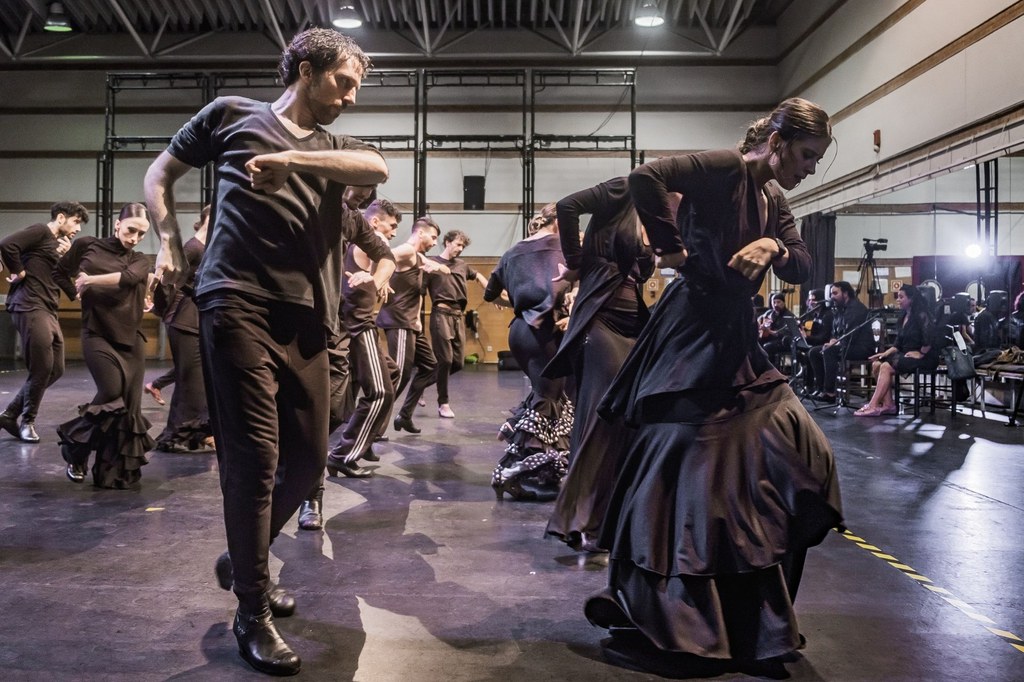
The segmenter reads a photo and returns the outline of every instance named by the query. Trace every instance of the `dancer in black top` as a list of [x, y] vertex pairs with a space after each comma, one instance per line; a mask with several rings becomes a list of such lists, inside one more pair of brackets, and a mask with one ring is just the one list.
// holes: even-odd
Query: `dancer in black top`
[[[196, 289], [203, 366], [220, 468], [228, 552], [217, 561], [217, 578], [224, 588], [232, 587], [239, 600], [233, 629], [242, 657], [256, 669], [273, 674], [295, 674], [301, 661], [279, 635], [272, 618], [293, 613], [294, 601], [271, 583], [268, 568], [269, 546], [323, 472], [327, 448], [329, 385], [327, 334], [336, 327], [340, 280], [342, 273], [343, 192], [346, 185], [375, 185], [387, 179], [387, 166], [377, 151], [353, 138], [335, 136], [323, 129], [353, 103], [370, 61], [353, 41], [333, 30], [313, 28], [296, 35], [284, 52], [279, 69], [286, 90], [272, 104], [239, 97], [218, 97], [184, 126], [150, 168], [145, 179], [147, 197], [163, 241], [157, 267], [164, 281], [182, 276], [183, 260], [180, 233], [174, 214], [173, 185], [190, 169], [215, 161], [216, 180], [211, 233]], [[367, 227], [357, 243], [373, 257], [391, 258], [386, 245]]]
[[[377, 282], [389, 280], [395, 268], [395, 260], [376, 262], [354, 243], [347, 248], [345, 256], [345, 275], [342, 290], [341, 325], [349, 340], [349, 364], [352, 380], [361, 391], [354, 410], [344, 426], [339, 443], [328, 456], [327, 469], [332, 475], [343, 474], [348, 477], [365, 478], [372, 475], [372, 471], [356, 465], [359, 458], [377, 459], [371, 452], [372, 443], [385, 431], [394, 400], [394, 383], [398, 378], [398, 370], [381, 349], [374, 311], [381, 289]], [[389, 200], [377, 199], [367, 207], [363, 216], [385, 245], [394, 237], [402, 214]]]
[[[680, 267], [682, 276], [670, 284], [599, 408], [603, 415], [622, 415], [637, 429], [621, 468], [601, 537], [611, 550], [608, 591], [587, 601], [586, 614], [594, 624], [616, 627], [608, 652], [640, 667], [686, 674], [688, 665], [711, 665], [705, 658], [755, 662], [791, 653], [800, 643], [793, 605], [807, 547], [817, 544], [842, 520], [838, 481], [829, 442], [758, 344], [751, 301], [770, 265], [782, 280], [797, 283], [809, 275], [810, 257], [780, 189], [791, 189], [814, 170], [832, 140], [826, 113], [810, 102], [791, 98], [751, 126], [739, 150], [722, 150], [662, 158], [633, 170], [629, 185], [638, 211], [664, 267]], [[682, 202], [676, 211], [668, 193], [682, 193]]]
[[426, 279], [426, 286], [431, 298], [430, 331], [432, 347], [437, 364], [438, 415], [443, 418], [455, 418], [450, 405], [448, 385], [449, 377], [464, 367], [465, 313], [468, 296], [467, 282], [472, 279], [482, 287], [486, 287], [487, 281], [482, 274], [474, 270], [459, 256], [470, 243], [469, 237], [461, 231], [451, 230], [445, 234], [443, 252], [438, 256], [431, 256], [430, 260], [445, 266], [449, 269], [449, 273], [437, 272], [429, 273]]
[[492, 486], [500, 500], [506, 492], [515, 500], [551, 500], [557, 495], [561, 481], [568, 469], [569, 439], [573, 421], [572, 404], [564, 393], [565, 381], [563, 377], [550, 379], [543, 376], [543, 370], [556, 353], [563, 334], [557, 320], [565, 317], [564, 299], [570, 283], [557, 277], [565, 264], [559, 239], [555, 204], [549, 204], [531, 220], [528, 237], [507, 250], [491, 274], [483, 296], [485, 301], [500, 302], [513, 308], [515, 316], [510, 324], [508, 340], [510, 350], [530, 381], [531, 391], [512, 417], [502, 425], [499, 434], [508, 443], [505, 454], [492, 474]]
[[[173, 362], [171, 383], [175, 385], [165, 427], [157, 439], [156, 449], [169, 452], [181, 452], [203, 448], [212, 450], [214, 443], [209, 418], [199, 346], [198, 312], [192, 296], [195, 284], [195, 276], [205, 251], [211, 206], [204, 206], [196, 226], [196, 233], [183, 247], [188, 268], [185, 283], [178, 287], [160, 287], [156, 293], [168, 297], [162, 317], [167, 330]], [[170, 384], [154, 381], [143, 388], [155, 398], [160, 397], [159, 388]]]
[[145, 338], [140, 330], [151, 267], [148, 258], [134, 249], [149, 229], [148, 211], [142, 203], [130, 203], [123, 207], [114, 226], [114, 236], [105, 238], [83, 237], [76, 240], [57, 265], [56, 280], [69, 297], [80, 296], [82, 308], [82, 348], [87, 367], [96, 385], [97, 393], [90, 403], [79, 408], [80, 416], [57, 427], [62, 455], [67, 463], [66, 476], [75, 483], [83, 482], [90, 453], [97, 452], [92, 471], [94, 486], [106, 488], [130, 488], [141, 479], [141, 467], [148, 462], [146, 454], [155, 443], [148, 433], [151, 424], [141, 413], [141, 402], [145, 355]]
[[399, 378], [395, 388], [396, 399], [408, 386], [408, 393], [394, 420], [394, 429], [415, 434], [420, 432], [412, 420], [412, 414], [425, 389], [437, 381], [437, 363], [422, 325], [423, 274], [436, 271], [443, 275], [451, 273], [447, 267], [425, 257], [426, 253], [436, 245], [441, 230], [431, 218], [421, 217], [415, 221], [409, 239], [403, 244], [393, 249], [397, 267], [389, 285], [392, 291], [387, 300], [381, 307], [377, 317], [377, 326], [385, 331], [389, 353], [399, 370]]
[[[563, 278], [580, 282], [568, 328], [559, 350], [543, 374], [550, 377], [573, 375], [576, 383], [576, 404], [570, 444], [570, 464], [546, 531], [578, 550], [601, 551], [598, 535], [612, 491], [621, 452], [632, 437], [627, 427], [599, 419], [595, 409], [649, 317], [641, 292], [642, 283], [654, 272], [654, 256], [646, 242], [628, 191], [627, 179], [621, 176], [566, 197], [557, 203], [560, 242], [568, 269]], [[582, 244], [579, 239], [580, 215], [592, 214]]]
[[51, 220], [45, 224], [36, 224], [18, 231], [0, 240], [0, 259], [11, 274], [7, 279], [11, 284], [5, 305], [21, 338], [22, 351], [28, 370], [26, 382], [0, 415], [0, 427], [25, 442], [36, 442], [40, 440], [34, 426], [39, 407], [46, 390], [62, 376], [64, 371], [64, 339], [57, 316], [60, 290], [54, 280], [54, 269], [58, 260], [70, 247], [72, 240], [89, 217], [86, 208], [78, 202], [58, 202], [51, 207]]

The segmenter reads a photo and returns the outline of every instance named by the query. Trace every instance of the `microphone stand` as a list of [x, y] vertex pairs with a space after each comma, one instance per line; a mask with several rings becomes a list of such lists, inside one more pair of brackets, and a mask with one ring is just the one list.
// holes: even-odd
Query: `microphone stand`
[[845, 408], [850, 410], [854, 409], [849, 404], [847, 400], [849, 378], [846, 374], [848, 369], [847, 366], [847, 357], [850, 344], [844, 342], [850, 338], [861, 329], [881, 318], [880, 314], [874, 316], [870, 316], [863, 322], [857, 325], [840, 336], [838, 340], [841, 350], [840, 361], [844, 376], [843, 386], [841, 388], [837, 386], [837, 400], [833, 414], [834, 416], [838, 415], [840, 409]]

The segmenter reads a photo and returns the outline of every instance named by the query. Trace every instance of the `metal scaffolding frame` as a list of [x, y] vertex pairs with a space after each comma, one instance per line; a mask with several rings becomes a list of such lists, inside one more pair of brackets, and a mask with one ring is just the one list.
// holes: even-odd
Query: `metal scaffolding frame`
[[[185, 90], [198, 93], [196, 111], [225, 91], [234, 89], [281, 88], [281, 83], [276, 72], [269, 70], [247, 72], [241, 71], [209, 72], [143, 72], [107, 73], [107, 83], [104, 146], [97, 163], [97, 188], [96, 201], [98, 217], [97, 226], [100, 236], [108, 236], [112, 231], [114, 205], [115, 161], [119, 154], [164, 148], [170, 141], [175, 130], [166, 135], [150, 136], [119, 135], [117, 131], [119, 112], [118, 95], [127, 92], [146, 90]], [[418, 112], [420, 108], [419, 72], [412, 70], [374, 70], [362, 80], [362, 87], [408, 87], [414, 89], [414, 108]], [[420, 136], [419, 117], [415, 117], [413, 135], [396, 135], [362, 136], [362, 140], [375, 145], [383, 151], [402, 151], [415, 153]], [[209, 203], [212, 198], [214, 181], [212, 163], [202, 169], [200, 189], [201, 203]], [[417, 166], [414, 170], [414, 183], [419, 186], [421, 169]]]

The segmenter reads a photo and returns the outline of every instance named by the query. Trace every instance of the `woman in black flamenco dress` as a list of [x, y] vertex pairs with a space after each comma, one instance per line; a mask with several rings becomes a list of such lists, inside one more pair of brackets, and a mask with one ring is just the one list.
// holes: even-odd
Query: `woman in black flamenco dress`
[[65, 473], [72, 482], [83, 482], [91, 452], [97, 452], [91, 473], [96, 487], [126, 489], [138, 483], [147, 453], [156, 444], [148, 434], [151, 423], [140, 413], [144, 376], [145, 340], [139, 328], [144, 309], [150, 266], [149, 258], [134, 250], [149, 228], [148, 211], [142, 203], [130, 203], [123, 208], [114, 227], [114, 235], [106, 238], [79, 237], [58, 263], [56, 279], [70, 298], [81, 297], [82, 315], [82, 347], [86, 364], [98, 391], [90, 403], [79, 407], [79, 417], [57, 427], [63, 457], [68, 465]]
[[[556, 202], [560, 241], [567, 268], [563, 278], [580, 282], [565, 338], [543, 374], [549, 377], [573, 376], [576, 385], [574, 421], [570, 438], [570, 465], [545, 531], [577, 550], [598, 552], [608, 548], [597, 538], [615, 484], [620, 458], [633, 434], [619, 419], [607, 421], [598, 417], [596, 408], [637, 339], [649, 315], [642, 293], [642, 284], [654, 271], [654, 254], [646, 244], [625, 177], [619, 177], [575, 193]], [[579, 238], [580, 215], [591, 216], [581, 245]]]
[[[829, 443], [758, 344], [751, 299], [770, 264], [779, 277], [794, 284], [807, 278], [811, 261], [780, 188], [791, 189], [813, 171], [832, 140], [826, 114], [813, 103], [792, 99], [752, 126], [740, 148], [665, 158], [637, 168], [629, 178], [634, 202], [664, 267], [678, 266], [681, 276], [668, 287], [600, 407], [603, 415], [624, 417], [635, 428], [603, 526], [602, 542], [611, 548], [608, 590], [589, 599], [584, 612], [594, 624], [614, 628], [609, 650], [649, 669], [667, 661], [674, 665], [724, 658], [731, 662], [772, 660], [798, 649], [800, 641], [793, 605], [807, 547], [820, 543], [842, 519], [838, 480]], [[670, 193], [682, 193], [677, 215], [673, 210]]]
[[554, 204], [548, 204], [529, 224], [529, 236], [507, 250], [491, 274], [483, 296], [484, 300], [512, 307], [515, 313], [509, 329], [509, 346], [513, 356], [530, 381], [531, 391], [514, 413], [500, 428], [499, 437], [508, 443], [504, 455], [492, 473], [492, 486], [500, 500], [506, 493], [514, 500], [548, 501], [554, 499], [568, 468], [569, 437], [573, 421], [573, 404], [565, 393], [565, 378], [550, 379], [542, 376], [542, 371], [558, 349], [566, 320], [564, 310], [565, 295], [570, 285], [564, 280], [554, 281], [564, 263], [560, 244]]

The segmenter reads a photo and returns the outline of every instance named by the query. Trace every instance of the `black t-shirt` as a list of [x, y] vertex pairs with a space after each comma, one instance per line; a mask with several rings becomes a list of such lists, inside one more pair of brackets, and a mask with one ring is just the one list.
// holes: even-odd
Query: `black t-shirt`
[[422, 305], [422, 280], [423, 271], [421, 266], [418, 264], [403, 271], [397, 271], [391, 276], [389, 285], [393, 292], [389, 295], [387, 300], [381, 307], [377, 317], [377, 326], [383, 329], [409, 329], [417, 332], [422, 331], [422, 325], [420, 321], [420, 312]]
[[142, 319], [151, 263], [147, 256], [136, 251], [125, 249], [116, 236], [103, 238], [79, 237], [59, 262], [55, 274], [56, 281], [70, 298], [74, 298], [75, 292], [74, 280], [80, 272], [96, 275], [120, 273], [120, 280], [118, 286], [94, 286], [86, 288], [81, 298], [83, 327], [86, 331], [103, 337], [112, 343], [127, 346], [133, 345]]
[[56, 314], [58, 308], [60, 289], [54, 281], [54, 270], [59, 258], [56, 248], [58, 241], [46, 224], [36, 224], [9, 235], [0, 241], [0, 258], [9, 272], [16, 273], [24, 270], [25, 278], [11, 284], [6, 305], [9, 312], [27, 312], [33, 310], [47, 310]]
[[477, 273], [464, 261], [460, 258], [448, 260], [440, 256], [429, 256], [430, 259], [449, 268], [451, 274], [445, 274], [440, 272], [430, 273], [426, 275], [426, 285], [433, 305], [443, 304], [458, 310], [465, 310], [468, 299], [468, 279], [476, 279]]
[[219, 295], [232, 293], [315, 308], [327, 328], [335, 329], [337, 319], [336, 290], [342, 274], [343, 185], [309, 173], [291, 173], [282, 189], [270, 194], [252, 189], [245, 163], [259, 154], [287, 151], [372, 150], [372, 146], [350, 137], [334, 135], [319, 127], [301, 139], [288, 130], [273, 112], [270, 104], [240, 97], [221, 97], [206, 106], [174, 136], [167, 151], [178, 160], [197, 168], [214, 161], [215, 190], [207, 248], [197, 280], [196, 292], [204, 306], [214, 304]]

